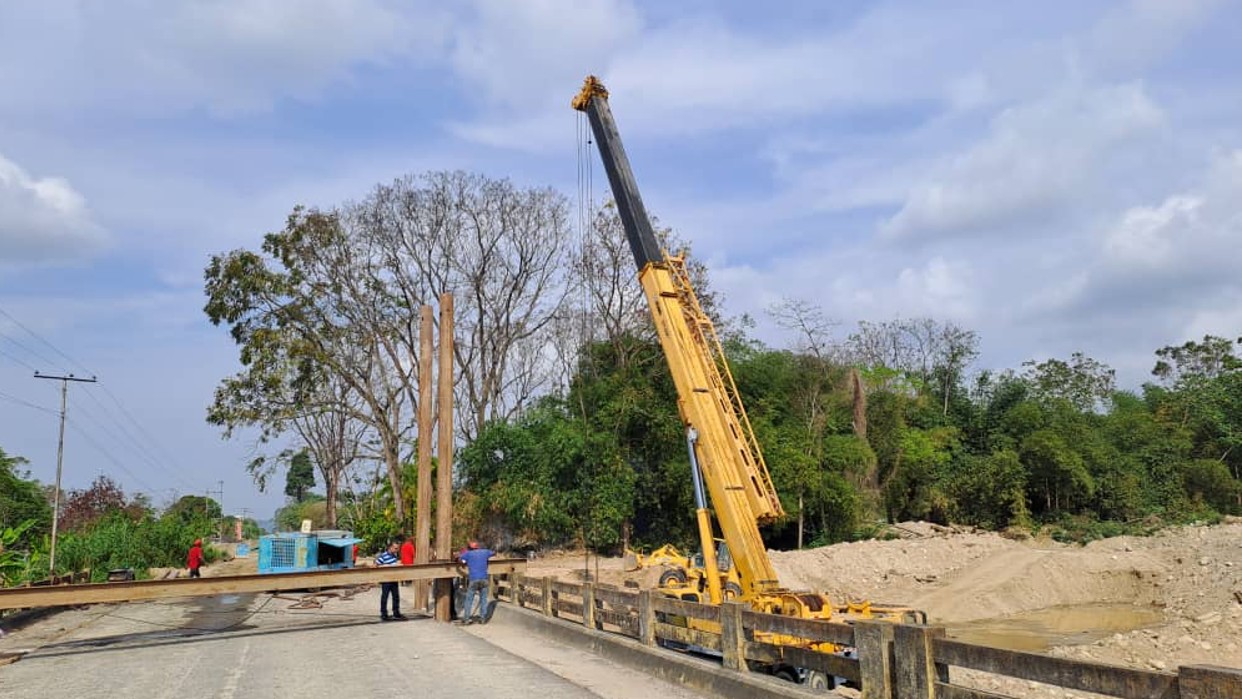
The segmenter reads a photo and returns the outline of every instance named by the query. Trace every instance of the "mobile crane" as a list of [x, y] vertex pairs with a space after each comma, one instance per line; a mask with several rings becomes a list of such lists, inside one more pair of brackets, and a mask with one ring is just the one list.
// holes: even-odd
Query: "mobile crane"
[[[782, 587], [765, 546], [758, 526], [773, 522], [785, 514], [731, 374], [716, 329], [695, 294], [683, 256], [669, 254], [660, 248], [640, 195], [608, 101], [608, 92], [596, 76], [588, 76], [570, 106], [587, 114], [638, 271], [639, 278], [678, 394], [679, 413], [685, 428], [704, 571], [719, 571], [712, 522], [712, 511], [729, 551], [741, 590], [737, 600], [760, 612], [825, 621], [838, 614], [845, 618], [917, 618], [920, 613], [910, 609], [873, 607], [869, 602], [835, 605], [820, 592], [794, 591]], [[703, 586], [668, 579], [659, 592], [689, 601], [720, 604], [726, 597], [719, 574], [696, 576]], [[771, 636], [763, 641], [807, 647], [806, 640]], [[833, 652], [843, 650], [830, 644], [817, 644], [815, 649]], [[803, 680], [818, 683], [802, 674]]]

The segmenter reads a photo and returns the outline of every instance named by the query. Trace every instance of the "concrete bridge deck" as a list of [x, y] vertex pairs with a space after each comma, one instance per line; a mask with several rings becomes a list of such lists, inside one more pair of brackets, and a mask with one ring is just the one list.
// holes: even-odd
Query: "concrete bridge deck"
[[[321, 609], [291, 609], [292, 598], [248, 594], [91, 606], [52, 614], [0, 639], [0, 654], [20, 653], [20, 660], [0, 667], [0, 696], [15, 699], [52, 697], [99, 698], [219, 697], [228, 699], [414, 696], [486, 699], [507, 697], [635, 699], [639, 697], [690, 699], [701, 696], [687, 689], [626, 668], [583, 650], [528, 637], [499, 620], [485, 627], [458, 627], [411, 615], [410, 621], [381, 623], [378, 617], [378, 590], [373, 589], [349, 599], [329, 598]], [[489, 630], [505, 640], [498, 645], [488, 641]], [[516, 649], [534, 661], [503, 649], [504, 644]]]

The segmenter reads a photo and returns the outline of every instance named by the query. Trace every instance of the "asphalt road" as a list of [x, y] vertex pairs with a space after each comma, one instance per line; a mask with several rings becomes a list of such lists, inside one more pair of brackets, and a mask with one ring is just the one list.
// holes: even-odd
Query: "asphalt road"
[[[321, 609], [291, 610], [291, 599], [244, 595], [90, 607], [56, 614], [0, 639], [0, 652], [24, 652], [20, 661], [0, 667], [0, 696], [10, 699], [58, 697], [159, 699], [178, 697], [214, 697], [236, 699], [420, 696], [437, 697], [573, 699], [595, 697], [618, 699], [659, 696], [669, 699], [688, 699], [698, 694], [637, 673], [581, 651], [529, 638], [523, 643], [497, 622], [483, 627], [459, 627], [412, 616], [410, 621], [381, 623], [378, 618], [378, 591], [370, 590], [350, 599], [327, 599]], [[500, 646], [515, 647], [515, 640], [528, 650], [523, 658]], [[488, 640], [491, 631], [501, 646]]]

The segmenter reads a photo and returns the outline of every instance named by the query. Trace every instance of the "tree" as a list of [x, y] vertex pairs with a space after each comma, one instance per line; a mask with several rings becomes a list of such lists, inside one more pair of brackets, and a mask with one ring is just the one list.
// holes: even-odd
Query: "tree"
[[[1149, 395], [1158, 396], [1161, 412], [1176, 421], [1177, 426], [1192, 431], [1196, 454], [1203, 458], [1215, 459], [1227, 465], [1234, 479], [1242, 479], [1242, 361], [1234, 353], [1234, 344], [1242, 345], [1242, 337], [1236, 343], [1223, 338], [1207, 335], [1202, 342], [1189, 341], [1179, 346], [1167, 346], [1156, 351], [1158, 360], [1152, 372], [1165, 387], [1163, 391], [1149, 390]], [[1236, 505], [1242, 509], [1242, 500]]]
[[[239, 426], [260, 426], [264, 440], [290, 429], [298, 419], [339, 410], [370, 427], [378, 441], [378, 457], [385, 463], [390, 482], [397, 483], [408, 422], [404, 417], [416, 392], [411, 367], [418, 365], [402, 333], [410, 326], [408, 308], [402, 310], [376, 279], [382, 278], [378, 255], [352, 238], [336, 212], [307, 211], [298, 206], [290, 216], [283, 231], [265, 236], [261, 255], [243, 249], [213, 257], [205, 273], [208, 302], [204, 309], [213, 324], [227, 324], [239, 349], [244, 371], [221, 382], [207, 420], [224, 428], [226, 436]], [[340, 390], [325, 391], [324, 386], [337, 379], [357, 402], [341, 399]], [[396, 501], [398, 520], [404, 520], [404, 501]]]
[[109, 514], [118, 513], [136, 522], [150, 512], [142, 498], [128, 499], [119, 485], [106, 475], [100, 475], [94, 480], [89, 488], [70, 491], [61, 513], [60, 526], [63, 531], [85, 530]]
[[[281, 415], [273, 414], [269, 417], [269, 430], [291, 430], [300, 437], [305, 448], [297, 452], [288, 448], [276, 455], [262, 454], [255, 457], [247, 466], [261, 493], [265, 490], [268, 481], [279, 467], [292, 467], [291, 460], [295, 454], [308, 452], [323, 481], [325, 492], [327, 527], [337, 527], [339, 491], [348, 469], [365, 453], [363, 446], [368, 430], [367, 423], [355, 417], [362, 411], [348, 383], [332, 373], [324, 373], [317, 379], [313, 390], [319, 398], [301, 401], [299, 409]], [[312, 471], [299, 477], [310, 479], [309, 487], [314, 487], [314, 475]], [[292, 497], [286, 483], [286, 494]], [[221, 407], [221, 417], [227, 408]]]
[[0, 448], [0, 530], [9, 529], [15, 531], [11, 545], [26, 546], [40, 538], [51, 529], [51, 507], [38, 482], [30, 478], [28, 473], [19, 473], [17, 468], [27, 462], [24, 458], [8, 455]]
[[217, 521], [222, 515], [222, 509], [217, 501], [209, 497], [194, 495], [184, 495], [166, 509], [163, 516], [175, 518], [181, 522], [186, 523], [198, 520]]
[[1028, 484], [1043, 496], [1045, 513], [1073, 507], [1084, 502], [1094, 494], [1096, 482], [1088, 471], [1081, 455], [1073, 450], [1058, 431], [1051, 429], [1041, 429], [1024, 438], [1021, 446], [1020, 457], [1028, 472]]
[[[934, 387], [941, 397], [942, 415], [947, 416], [952, 395], [965, 370], [978, 357], [978, 334], [951, 323], [929, 318], [912, 318], [875, 323], [860, 321], [858, 330], [847, 338], [843, 350], [846, 361], [871, 370], [874, 376], [883, 380], [876, 388], [891, 390], [901, 388], [892, 381], [899, 377], [915, 382], [917, 388], [924, 391]], [[875, 370], [882, 367], [893, 370], [895, 374], [876, 374]]]
[[1056, 358], [1037, 363], [1033, 359], [1022, 363], [1026, 370], [1022, 377], [1030, 385], [1032, 397], [1044, 402], [1062, 400], [1081, 411], [1092, 411], [1111, 397], [1115, 389], [1115, 371], [1106, 365], [1079, 352], [1074, 352], [1068, 362]]
[[[609, 200], [596, 209], [579, 248], [572, 257], [571, 291], [558, 322], [559, 326], [557, 348], [568, 375], [572, 374], [584, 345], [589, 342], [602, 341], [612, 343], [616, 359], [624, 365], [644, 352], [642, 344], [656, 341], [657, 335], [643, 290], [637, 280], [638, 273], [615, 201]], [[705, 313], [722, 331], [726, 324], [719, 312], [720, 296], [710, 283], [706, 266], [692, 255], [689, 245], [670, 228], [663, 226], [654, 215], [651, 221], [655, 235], [663, 250], [682, 256], [696, 296]]]
[[418, 348], [417, 321], [412, 310], [446, 292], [454, 294], [456, 339], [454, 351], [464, 411], [455, 425], [467, 439], [475, 437], [487, 422], [512, 417], [547, 387], [557, 372], [544, 355], [544, 331], [560, 315], [571, 286], [566, 273], [573, 260], [566, 253], [570, 232], [567, 199], [550, 188], [520, 189], [511, 182], [458, 171], [407, 176], [376, 188], [363, 202], [346, 210], [355, 237], [380, 258], [376, 281], [398, 308], [408, 309], [406, 325], [394, 329], [412, 356]]
[[[1233, 354], [1235, 341], [1206, 334], [1201, 342], [1188, 341], [1179, 346], [1166, 346], [1154, 352], [1159, 358], [1151, 373], [1159, 378], [1165, 385], [1176, 387], [1204, 380], [1212, 380], [1228, 373], [1242, 369], [1242, 360]], [[1242, 344], [1242, 338], [1238, 338], [1235, 343]]]
[[290, 460], [286, 478], [285, 495], [291, 498], [296, 502], [302, 502], [305, 498], [307, 491], [315, 485], [314, 470], [309, 453], [305, 450], [301, 450], [292, 456]]

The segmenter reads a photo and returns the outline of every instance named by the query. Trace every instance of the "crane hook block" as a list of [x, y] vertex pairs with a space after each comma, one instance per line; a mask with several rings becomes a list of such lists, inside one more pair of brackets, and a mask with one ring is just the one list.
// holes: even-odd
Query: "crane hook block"
[[599, 79], [593, 75], [589, 75], [585, 78], [583, 86], [579, 94], [574, 97], [571, 102], [571, 106], [576, 110], [585, 111], [588, 107], [592, 99], [596, 97], [607, 99], [609, 95], [607, 90]]

